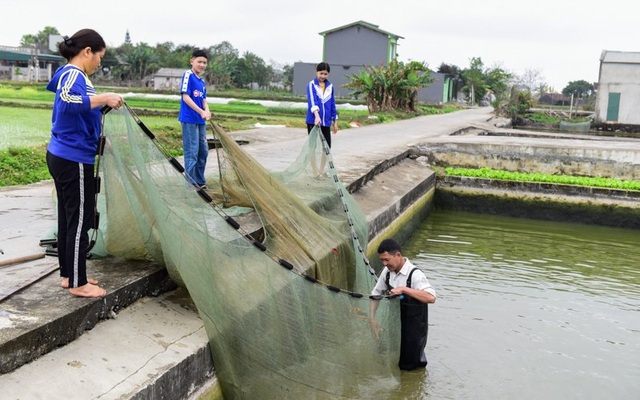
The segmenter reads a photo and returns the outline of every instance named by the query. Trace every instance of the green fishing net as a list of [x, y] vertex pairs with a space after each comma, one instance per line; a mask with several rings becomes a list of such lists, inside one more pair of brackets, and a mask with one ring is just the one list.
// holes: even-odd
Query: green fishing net
[[210, 152], [208, 162], [218, 166], [207, 178], [207, 189], [196, 190], [178, 161], [170, 157], [154, 135], [128, 107], [105, 113], [103, 122], [104, 148], [98, 165], [103, 179], [104, 215], [104, 248], [108, 254], [133, 259], [151, 259], [165, 266], [173, 280], [188, 290], [204, 323], [209, 340], [217, 376], [226, 399], [294, 399], [387, 398], [399, 384], [398, 362], [400, 337], [399, 301], [384, 299], [380, 301], [375, 320], [384, 328], [378, 337], [371, 333], [369, 310], [372, 301], [368, 296], [376, 280], [366, 258], [367, 224], [361, 209], [339, 180], [330, 153], [317, 128], [312, 131], [295, 161], [284, 171], [268, 171], [216, 124], [211, 124], [218, 145]]

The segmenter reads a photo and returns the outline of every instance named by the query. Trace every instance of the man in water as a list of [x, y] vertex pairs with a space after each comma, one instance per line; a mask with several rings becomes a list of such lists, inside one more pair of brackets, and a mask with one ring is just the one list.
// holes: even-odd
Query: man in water
[[[400, 296], [401, 318], [401, 344], [399, 366], [401, 370], [410, 370], [426, 366], [428, 362], [424, 351], [426, 346], [428, 331], [428, 304], [436, 302], [436, 295], [435, 291], [422, 271], [416, 267], [406, 258], [402, 256], [400, 244], [392, 239], [385, 239], [380, 244], [377, 251], [384, 267], [371, 294], [375, 296], [384, 295]], [[374, 318], [378, 305], [378, 300], [372, 300], [370, 312], [373, 331], [376, 336], [379, 329]]]

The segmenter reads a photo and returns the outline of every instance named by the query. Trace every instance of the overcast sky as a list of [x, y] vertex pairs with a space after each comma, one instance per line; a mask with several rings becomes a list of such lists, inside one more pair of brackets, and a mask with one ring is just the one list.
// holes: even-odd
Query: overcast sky
[[54, 26], [64, 35], [71, 35], [77, 30], [87, 27], [97, 30], [105, 39], [108, 46], [116, 47], [122, 44], [128, 30], [134, 45], [143, 42], [153, 46], [158, 43], [171, 42], [206, 47], [228, 40], [240, 53], [250, 51], [264, 59], [266, 63], [291, 64], [297, 61], [317, 63], [322, 55], [322, 37], [317, 33], [361, 20], [377, 25], [381, 29], [403, 37], [399, 42], [398, 54], [401, 61], [424, 61], [435, 71], [442, 62], [467, 69], [471, 57], [480, 57], [486, 67], [498, 66], [520, 76], [527, 70], [538, 70], [547, 84], [560, 91], [572, 80], [598, 81], [599, 61], [602, 50], [640, 51], [638, 14], [633, 0], [537, 0], [524, 2], [515, 0], [447, 0], [443, 1], [415, 0], [396, 1], [362, 0], [333, 0], [309, 1], [280, 0], [262, 1], [254, 0], [180, 1], [116, 0], [112, 1], [46, 0], [25, 0], [5, 3], [0, 14], [0, 45], [18, 46], [23, 34], [35, 34], [47, 26]]

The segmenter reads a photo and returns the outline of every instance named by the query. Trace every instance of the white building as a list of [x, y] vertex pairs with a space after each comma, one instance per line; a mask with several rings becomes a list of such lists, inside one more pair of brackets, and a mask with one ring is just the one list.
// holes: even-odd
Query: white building
[[640, 52], [628, 52], [603, 50], [600, 59], [599, 78], [595, 109], [595, 122], [599, 123], [612, 124], [640, 125]]
[[153, 75], [153, 86], [155, 90], [173, 90], [179, 93], [182, 76], [187, 69], [185, 68], [162, 68]]

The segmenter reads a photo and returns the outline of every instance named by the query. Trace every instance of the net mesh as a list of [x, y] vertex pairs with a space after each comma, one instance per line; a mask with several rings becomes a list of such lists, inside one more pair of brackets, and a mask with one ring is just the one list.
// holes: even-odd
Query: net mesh
[[393, 300], [380, 300], [375, 319], [385, 328], [378, 338], [371, 333], [369, 310], [371, 301], [368, 295], [376, 282], [363, 248], [368, 242], [366, 220], [358, 205], [337, 178], [331, 155], [317, 129], [312, 130], [297, 159], [284, 171], [269, 172], [217, 125], [211, 124], [219, 144], [210, 154], [208, 162], [217, 164], [216, 172], [207, 176], [207, 190], [196, 190], [182, 170], [180, 163], [168, 156], [153, 134], [129, 107], [105, 113], [103, 122], [104, 148], [99, 165], [104, 184], [104, 216], [101, 229], [106, 253], [131, 259], [151, 259], [166, 266], [172, 279], [188, 290], [205, 325], [219, 382], [226, 399], [325, 398], [386, 398], [399, 384], [399, 303]]

